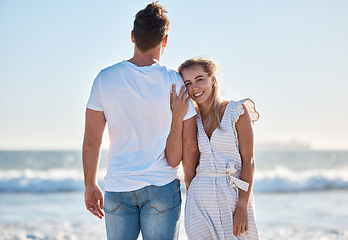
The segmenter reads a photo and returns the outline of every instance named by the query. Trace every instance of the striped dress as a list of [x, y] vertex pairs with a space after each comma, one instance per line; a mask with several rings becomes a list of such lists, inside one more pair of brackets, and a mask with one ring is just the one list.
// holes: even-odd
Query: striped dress
[[213, 132], [210, 140], [205, 133], [200, 114], [197, 115], [198, 141], [200, 155], [200, 159], [196, 177], [192, 181], [187, 194], [185, 210], [185, 227], [188, 238], [192, 240], [211, 239], [236, 239], [240, 240], [253, 239], [259, 239], [254, 210], [254, 202], [253, 193], [251, 193], [248, 208], [248, 231], [236, 237], [233, 234], [233, 217], [239, 197], [239, 188], [231, 186], [230, 177], [199, 176], [199, 172], [225, 173], [227, 169], [234, 166], [237, 171], [236, 177], [238, 178], [242, 166], [241, 157], [239, 153], [238, 140], [235, 124], [244, 111], [242, 104], [246, 107], [253, 122], [258, 119], [258, 114], [255, 110], [253, 102], [249, 99], [245, 99], [237, 102], [231, 100], [227, 106], [221, 122], [221, 126], [223, 130], [217, 129]]

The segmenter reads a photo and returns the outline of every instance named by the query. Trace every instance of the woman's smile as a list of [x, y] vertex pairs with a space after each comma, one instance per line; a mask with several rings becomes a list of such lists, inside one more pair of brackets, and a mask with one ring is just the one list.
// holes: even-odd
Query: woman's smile
[[199, 97], [203, 95], [204, 91], [200, 91], [202, 92], [195, 93], [194, 96], [195, 98]]

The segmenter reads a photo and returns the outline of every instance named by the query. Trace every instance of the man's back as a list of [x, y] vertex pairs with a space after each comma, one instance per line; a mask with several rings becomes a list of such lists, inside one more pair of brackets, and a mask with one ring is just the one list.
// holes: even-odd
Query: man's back
[[[85, 179], [85, 201], [87, 209], [93, 214], [99, 218], [103, 217], [104, 196], [97, 183], [97, 173], [101, 142], [106, 123], [108, 124], [110, 141], [108, 172], [105, 178], [105, 218], [108, 239], [137, 239], [140, 229], [144, 239], [177, 239], [181, 206], [180, 183], [176, 178], [177, 164], [186, 157], [187, 161], [183, 161], [183, 165], [190, 162], [191, 155], [197, 153], [195, 110], [192, 104], [185, 117], [175, 118], [172, 125], [172, 115], [170, 103], [170, 95], [172, 88], [172, 84], [176, 84], [178, 94], [183, 82], [178, 73], [169, 70], [158, 64], [166, 46], [168, 38], [169, 22], [166, 9], [157, 3], [153, 2], [137, 13], [135, 18], [131, 36], [134, 47], [134, 54], [132, 58], [101, 71], [94, 82], [89, 102], [87, 106], [85, 134], [83, 148], [83, 159]], [[170, 134], [171, 126], [183, 125], [183, 130]], [[189, 101], [185, 99], [183, 104], [187, 107]], [[167, 163], [166, 154], [171, 165]]]
[[[183, 83], [181, 78], [176, 71], [170, 70], [163, 66], [157, 63], [147, 66], [140, 67], [128, 61], [123, 61], [101, 71], [95, 80], [89, 101], [87, 107], [92, 110], [103, 111], [108, 125], [110, 141], [109, 157], [108, 162], [108, 170], [105, 180], [105, 191], [132, 191], [148, 185], [163, 185], [168, 183], [175, 179], [176, 175], [176, 169], [169, 166], [165, 157], [164, 152], [166, 144], [166, 140], [170, 131], [172, 115], [170, 108], [170, 95], [172, 83], [176, 85], [179, 90]], [[195, 115], [195, 111], [192, 107], [186, 118], [189, 118]]]

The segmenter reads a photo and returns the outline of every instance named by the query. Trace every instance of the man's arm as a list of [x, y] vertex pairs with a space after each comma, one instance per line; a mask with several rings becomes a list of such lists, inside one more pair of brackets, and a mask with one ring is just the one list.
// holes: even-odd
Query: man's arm
[[103, 112], [86, 109], [86, 115], [85, 132], [83, 146], [83, 166], [84, 172], [85, 194], [85, 203], [86, 207], [91, 213], [100, 218], [104, 217], [103, 208], [103, 196], [102, 192], [99, 187], [97, 181], [97, 176], [100, 156], [100, 152], [103, 134], [106, 124], [106, 120]]
[[193, 117], [188, 119], [183, 122], [183, 155], [182, 166], [183, 164], [184, 175], [186, 190], [187, 191], [192, 180], [195, 177], [196, 173], [196, 169], [198, 165], [199, 161], [199, 152], [197, 140], [197, 135], [196, 116]]

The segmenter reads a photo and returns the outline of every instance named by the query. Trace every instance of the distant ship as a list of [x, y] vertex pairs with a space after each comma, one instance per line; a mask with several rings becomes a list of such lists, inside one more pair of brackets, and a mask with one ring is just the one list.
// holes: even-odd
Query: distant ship
[[311, 150], [310, 144], [301, 143], [299, 142], [293, 141], [289, 143], [281, 143], [277, 142], [271, 143], [264, 143], [256, 144], [255, 149], [258, 150], [264, 150], [271, 151], [269, 150], [276, 151], [302, 151]]

